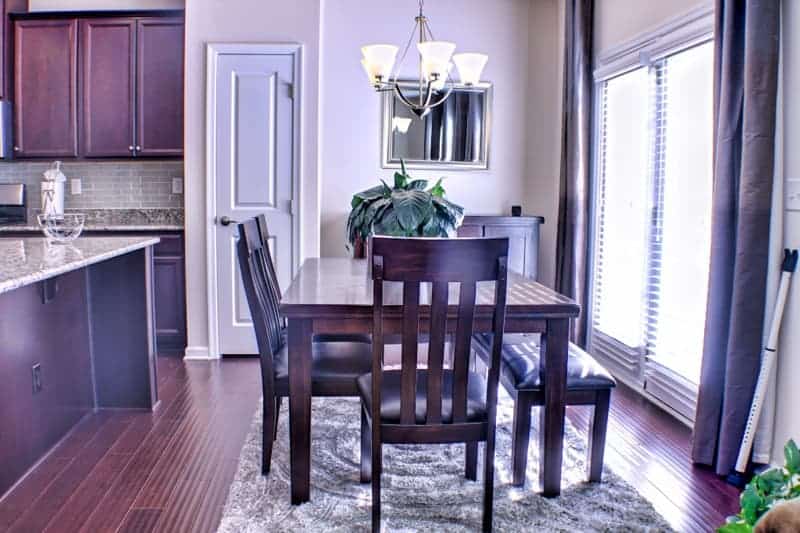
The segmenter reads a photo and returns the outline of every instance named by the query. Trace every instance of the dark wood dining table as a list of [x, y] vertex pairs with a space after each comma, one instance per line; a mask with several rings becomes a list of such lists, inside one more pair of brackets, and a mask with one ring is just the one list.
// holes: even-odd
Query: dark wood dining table
[[[289, 350], [291, 499], [292, 504], [301, 504], [310, 500], [311, 450], [311, 368], [313, 335], [329, 333], [372, 333], [372, 283], [368, 274], [367, 261], [347, 258], [315, 258], [306, 260], [281, 300], [281, 311], [287, 320]], [[560, 493], [564, 427], [568, 344], [571, 319], [579, 316], [580, 306], [568, 298], [530, 279], [511, 273], [508, 283], [506, 333], [541, 333], [543, 350], [541, 360], [543, 380], [545, 387], [545, 405], [540, 411], [539, 442], [540, 446], [539, 487], [544, 496], [556, 496]], [[474, 324], [474, 332], [490, 332], [493, 295], [493, 282], [479, 284]], [[391, 283], [384, 288], [384, 333], [399, 333], [401, 324], [401, 292], [392, 290]], [[425, 331], [425, 315], [430, 312], [429, 297], [423, 291], [420, 301], [421, 331]], [[455, 318], [458, 298], [457, 286], [452, 286], [450, 296], [450, 304]]]

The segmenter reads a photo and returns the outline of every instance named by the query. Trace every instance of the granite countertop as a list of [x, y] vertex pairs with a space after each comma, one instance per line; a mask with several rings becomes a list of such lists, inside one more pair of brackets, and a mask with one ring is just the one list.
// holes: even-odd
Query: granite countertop
[[[67, 209], [66, 213], [82, 213], [86, 215], [86, 223], [83, 231], [106, 231], [110, 232], [129, 231], [153, 232], [160, 231], [184, 231], [184, 221], [183, 210], [174, 208], [158, 209]], [[0, 224], [0, 233], [25, 232], [37, 232], [42, 231], [36, 220], [35, 213], [32, 213], [26, 223], [12, 224]]]
[[144, 248], [158, 243], [160, 239], [152, 237], [107, 236], [109, 237], [81, 237], [69, 244], [51, 244], [43, 237], [8, 238], [0, 239], [0, 294], [28, 285]]

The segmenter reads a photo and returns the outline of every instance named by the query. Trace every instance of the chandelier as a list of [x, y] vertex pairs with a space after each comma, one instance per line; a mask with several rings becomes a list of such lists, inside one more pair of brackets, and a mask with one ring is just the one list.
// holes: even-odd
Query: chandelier
[[[395, 69], [396, 60], [399, 47], [387, 44], [375, 44], [362, 47], [362, 64], [372, 86], [377, 92], [394, 91], [401, 102], [420, 118], [426, 115], [435, 107], [442, 104], [451, 94], [454, 84], [449, 74], [454, 63], [458, 71], [461, 84], [471, 86], [478, 84], [483, 70], [488, 59], [488, 55], [477, 53], [464, 53], [454, 54], [456, 43], [435, 40], [427, 18], [424, 14], [424, 0], [419, 0], [419, 13], [415, 18], [415, 25], [410, 38]], [[399, 72], [416, 37], [418, 39], [416, 46], [419, 56], [419, 66], [418, 95], [404, 94], [398, 81]]]

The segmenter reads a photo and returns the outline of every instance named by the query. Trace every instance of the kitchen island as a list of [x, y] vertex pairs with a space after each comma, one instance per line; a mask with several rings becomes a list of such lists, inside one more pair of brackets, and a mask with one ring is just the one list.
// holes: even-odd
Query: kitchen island
[[100, 408], [154, 409], [158, 402], [155, 363], [153, 293], [153, 247], [160, 239], [151, 237], [110, 236], [106, 237], [82, 237], [70, 244], [50, 244], [43, 237], [0, 238], [0, 497], [74, 427], [89, 412]]

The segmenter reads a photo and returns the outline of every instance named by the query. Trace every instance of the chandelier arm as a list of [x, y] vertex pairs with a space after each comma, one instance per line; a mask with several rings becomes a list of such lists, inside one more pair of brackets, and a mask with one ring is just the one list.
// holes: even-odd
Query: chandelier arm
[[452, 93], [452, 87], [449, 87], [447, 91], [439, 100], [434, 103], [427, 106], [430, 110], [444, 103]]
[[404, 49], [399, 61], [395, 64], [394, 75], [391, 79], [395, 82], [398, 80], [401, 68], [406, 58], [408, 52], [414, 40], [418, 30], [419, 22], [415, 22], [415, 24], [410, 37]]
[[395, 84], [394, 89], [396, 93], [403, 103], [408, 107], [412, 109], [416, 109], [418, 107], [414, 104], [403, 94], [399, 84]]
[[427, 84], [425, 100], [424, 104], [422, 106], [423, 108], [427, 108], [430, 106], [430, 102], [433, 95], [433, 81], [428, 80]]

